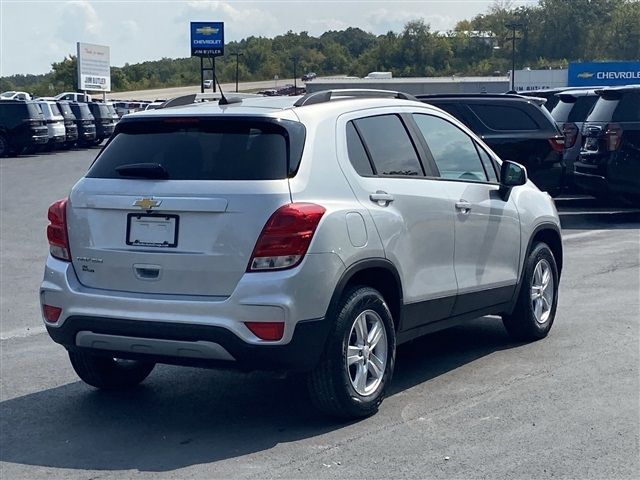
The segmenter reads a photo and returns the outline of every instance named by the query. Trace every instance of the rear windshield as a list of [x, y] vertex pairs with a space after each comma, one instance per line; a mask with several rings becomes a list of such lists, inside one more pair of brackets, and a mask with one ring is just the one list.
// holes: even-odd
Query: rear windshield
[[84, 119], [93, 117], [91, 113], [87, 104], [83, 103], [79, 103], [75, 104], [71, 104], [71, 108], [77, 118], [82, 118]]
[[529, 114], [520, 108], [503, 105], [475, 104], [470, 104], [469, 107], [480, 119], [489, 128], [495, 130], [509, 131], [520, 130], [538, 130], [539, 126]]
[[580, 96], [576, 97], [560, 98], [560, 100], [551, 113], [554, 119], [559, 122], [583, 122], [587, 117], [594, 104], [595, 104], [598, 98], [596, 95], [590, 95], [586, 96]]
[[622, 94], [617, 93], [606, 94], [600, 97], [593, 108], [587, 119], [588, 121], [603, 122], [607, 122], [611, 121], [618, 122], [636, 122], [640, 121], [640, 93], [629, 92]]
[[101, 118], [111, 117], [111, 114], [106, 104], [94, 104], [96, 103], [92, 104], [92, 108], [90, 110], [94, 112], [95, 116], [97, 116]]
[[38, 104], [34, 103], [26, 103], [29, 114], [29, 118], [35, 118], [39, 119], [44, 117], [42, 110]]
[[92, 178], [123, 178], [126, 174], [118, 174], [117, 167], [141, 163], [154, 165], [159, 164], [167, 173], [168, 179], [179, 180], [270, 180], [286, 178], [296, 170], [301, 156], [304, 142], [304, 127], [296, 122], [276, 121], [244, 121], [240, 119], [200, 121], [196, 119], [167, 118], [153, 121], [131, 121], [119, 124], [115, 135], [95, 161], [86, 176]]
[[57, 104], [60, 110], [64, 116], [68, 116], [73, 115], [73, 113], [68, 103], [64, 102], [59, 102]]
[[59, 109], [58, 108], [57, 104], [53, 103], [50, 103], [48, 104], [51, 110], [53, 116], [60, 116], [62, 115]]

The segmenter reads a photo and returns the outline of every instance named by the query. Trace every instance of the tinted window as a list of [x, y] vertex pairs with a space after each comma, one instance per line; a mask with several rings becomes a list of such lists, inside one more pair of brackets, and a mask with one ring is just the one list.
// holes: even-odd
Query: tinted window
[[57, 104], [59, 108], [63, 115], [68, 116], [73, 115], [73, 113], [68, 103], [64, 102], [60, 102]]
[[42, 110], [38, 104], [34, 103], [26, 103], [29, 114], [29, 118], [42, 119], [44, 116]]
[[93, 115], [91, 113], [87, 104], [83, 103], [72, 103], [71, 106], [72, 111], [76, 116], [78, 118], [89, 119], [93, 119]]
[[98, 157], [88, 173], [87, 177], [104, 178], [121, 178], [115, 168], [126, 164], [151, 163], [160, 164], [167, 172], [170, 180], [267, 180], [288, 178], [286, 130], [276, 125], [264, 123], [234, 122], [210, 122], [194, 125], [164, 121], [148, 122], [131, 122], [120, 127], [117, 134]]
[[620, 122], [635, 122], [640, 121], [640, 93], [636, 94], [632, 93], [627, 93], [623, 95], [614, 112], [612, 120]]
[[494, 130], [536, 130], [539, 128], [535, 121], [524, 111], [515, 107], [500, 105], [477, 104], [472, 104], [468, 106], [481, 120], [486, 126]]
[[577, 98], [575, 103], [569, 114], [567, 121], [570, 122], [583, 122], [587, 117], [593, 106], [596, 102], [598, 98], [596, 95], [591, 95], [589, 96], [582, 96]]
[[56, 116], [60, 116], [62, 115], [58, 107], [55, 103], [50, 103], [49, 106], [53, 115]]
[[6, 103], [3, 101], [0, 105], [0, 122], [3, 124], [15, 123], [27, 118], [25, 108], [22, 104]]
[[109, 111], [108, 107], [104, 104], [97, 104], [93, 103], [95, 104], [91, 104], [90, 110], [94, 115], [95, 116], [102, 118], [107, 118], [111, 116], [111, 114]]
[[472, 139], [456, 126], [440, 118], [428, 115], [414, 114], [414, 118], [429, 147], [441, 177], [451, 179], [486, 182], [487, 178]]
[[382, 115], [378, 116], [365, 118], [355, 121], [362, 138], [368, 149], [377, 174], [382, 175], [424, 175], [413, 145], [403, 124], [399, 117], [395, 115]]
[[477, 149], [480, 154], [481, 159], [490, 182], [498, 182], [497, 173], [496, 175], [495, 165], [489, 154], [479, 145], [476, 144]]
[[359, 136], [352, 122], [348, 122], [346, 130], [348, 154], [351, 163], [358, 174], [362, 176], [373, 175], [373, 171], [366, 152]]

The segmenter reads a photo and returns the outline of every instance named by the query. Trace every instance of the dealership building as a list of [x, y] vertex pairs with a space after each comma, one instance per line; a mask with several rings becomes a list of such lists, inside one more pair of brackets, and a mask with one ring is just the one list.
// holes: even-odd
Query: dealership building
[[[306, 84], [307, 91], [312, 92], [329, 89], [367, 88], [400, 91], [415, 95], [424, 94], [455, 93], [503, 93], [511, 90], [511, 80], [510, 76], [470, 77], [459, 77], [455, 76], [443, 77], [401, 78], [328, 78], [316, 79]], [[619, 85], [640, 84], [640, 61], [620, 61], [611, 62], [570, 63], [567, 69], [543, 70], [524, 69], [515, 71], [514, 82], [515, 90], [521, 92], [544, 89], [570, 87], [614, 86]]]

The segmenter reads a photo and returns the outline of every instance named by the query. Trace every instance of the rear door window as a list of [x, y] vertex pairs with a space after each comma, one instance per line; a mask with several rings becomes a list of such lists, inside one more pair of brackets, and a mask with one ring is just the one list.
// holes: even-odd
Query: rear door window
[[354, 122], [366, 146], [377, 175], [388, 176], [425, 176], [414, 146], [400, 117], [396, 115], [380, 115], [358, 119]]
[[413, 116], [421, 132], [424, 137], [442, 178], [478, 182], [487, 182], [488, 179], [477, 151], [474, 142], [467, 134], [451, 123], [441, 118], [430, 115], [414, 114]]
[[[126, 173], [120, 174], [116, 169], [121, 166], [139, 164], [156, 164], [166, 171], [169, 180], [263, 180], [284, 179], [288, 177], [288, 149], [299, 161], [304, 141], [304, 130], [289, 132], [281, 126], [268, 122], [215, 121], [183, 123], [189, 119], [166, 119], [143, 122], [128, 122], [119, 126], [116, 135], [108, 144], [90, 169], [87, 176], [93, 178], [122, 178]], [[288, 143], [288, 133], [296, 133], [302, 137]]]
[[521, 109], [514, 107], [503, 105], [475, 104], [469, 104], [468, 106], [480, 119], [488, 128], [495, 130], [504, 130], [508, 131], [521, 130], [536, 130], [540, 127], [528, 113]]

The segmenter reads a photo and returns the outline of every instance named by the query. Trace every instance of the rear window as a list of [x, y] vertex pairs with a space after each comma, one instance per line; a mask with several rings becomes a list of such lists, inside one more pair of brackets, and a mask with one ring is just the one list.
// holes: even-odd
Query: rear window
[[423, 176], [424, 174], [414, 146], [400, 118], [395, 115], [381, 115], [356, 120], [355, 123], [371, 157], [377, 175], [402, 176]]
[[71, 108], [73, 113], [79, 118], [90, 118], [93, 116], [92, 115], [87, 104], [83, 103], [79, 103], [75, 104], [71, 104]]
[[39, 119], [44, 117], [42, 110], [38, 104], [32, 103], [26, 103], [27, 109], [29, 113], [29, 118], [34, 118]]
[[558, 122], [583, 122], [587, 117], [593, 106], [596, 102], [598, 98], [596, 95], [578, 96], [563, 95], [558, 103], [551, 113], [552, 117]]
[[57, 103], [57, 104], [59, 108], [63, 115], [68, 116], [73, 115], [73, 113], [68, 103], [62, 102]]
[[520, 130], [537, 130], [539, 126], [528, 113], [516, 107], [501, 105], [475, 104], [470, 104], [469, 107], [480, 119], [486, 126], [494, 130], [505, 130], [509, 131]]
[[57, 104], [53, 103], [51, 103], [47, 105], [49, 105], [52, 113], [55, 116], [60, 116], [62, 115], [59, 109], [58, 108]]
[[117, 167], [141, 163], [158, 164], [167, 171], [169, 180], [270, 180], [286, 178], [296, 170], [301, 156], [304, 142], [304, 127], [297, 122], [249, 121], [232, 120], [199, 122], [195, 119], [168, 118], [158, 121], [132, 121], [119, 124], [115, 135], [95, 161], [86, 176], [92, 178], [124, 178], [116, 171]]
[[111, 117], [111, 114], [106, 104], [96, 104], [94, 103], [90, 109], [90, 110], [96, 114], [93, 116], [97, 116], [103, 118], [107, 117]]
[[618, 92], [606, 92], [597, 101], [588, 117], [587, 121], [606, 122], [612, 121], [617, 122], [635, 122], [640, 121], [640, 93], [630, 92], [622, 94]]

